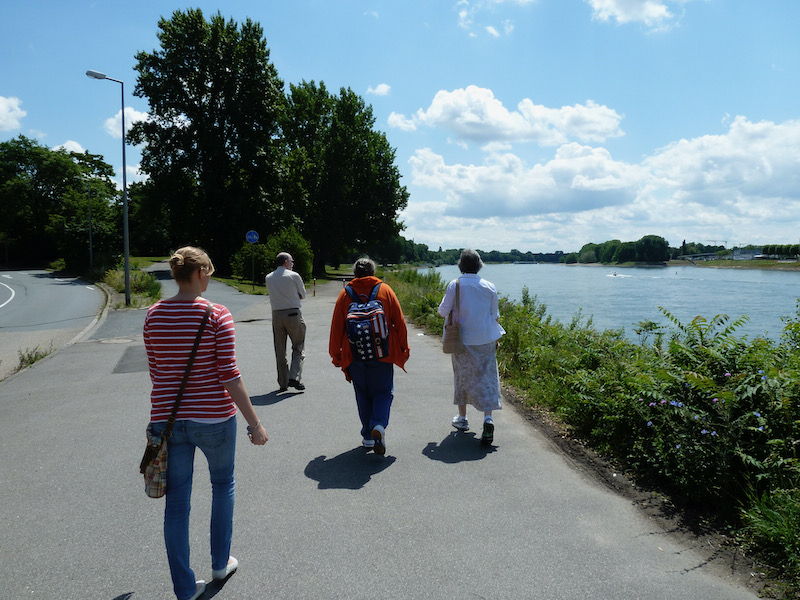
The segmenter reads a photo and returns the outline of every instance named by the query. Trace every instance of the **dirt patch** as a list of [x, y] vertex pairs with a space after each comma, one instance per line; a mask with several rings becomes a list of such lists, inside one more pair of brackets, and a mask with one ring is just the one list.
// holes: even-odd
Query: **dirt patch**
[[578, 468], [628, 500], [648, 518], [681, 544], [697, 553], [701, 560], [695, 567], [709, 570], [726, 579], [732, 580], [763, 597], [781, 600], [793, 597], [783, 594], [779, 582], [770, 581], [756, 559], [747, 555], [735, 540], [713, 525], [708, 517], [677, 506], [665, 495], [638, 485], [625, 475], [621, 469], [570, 435], [566, 427], [554, 419], [547, 410], [526, 404], [515, 389], [503, 385], [503, 396], [531, 425], [535, 427]]

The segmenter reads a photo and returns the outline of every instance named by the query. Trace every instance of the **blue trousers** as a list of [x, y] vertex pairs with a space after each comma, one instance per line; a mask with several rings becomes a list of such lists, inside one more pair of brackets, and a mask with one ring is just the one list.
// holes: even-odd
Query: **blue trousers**
[[354, 387], [359, 416], [362, 424], [361, 434], [363, 439], [370, 439], [372, 428], [378, 425], [387, 428], [393, 396], [393, 363], [377, 361], [354, 361], [349, 365], [348, 370]]
[[[232, 417], [223, 423], [209, 424], [185, 420], [176, 421], [168, 445], [166, 503], [164, 517], [164, 535], [174, 592], [179, 600], [192, 597], [196, 590], [195, 575], [190, 567], [189, 520], [195, 449], [199, 448], [207, 458], [212, 488], [212, 503], [210, 533], [212, 569], [222, 569], [228, 564], [232, 534], [234, 499], [234, 467], [236, 428], [236, 418]], [[155, 433], [162, 431], [166, 423], [158, 423], [153, 425]]]

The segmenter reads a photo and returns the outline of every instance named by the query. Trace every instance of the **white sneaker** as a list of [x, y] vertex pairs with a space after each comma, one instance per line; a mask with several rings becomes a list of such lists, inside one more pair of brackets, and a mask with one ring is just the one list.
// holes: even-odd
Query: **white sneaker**
[[455, 429], [462, 431], [469, 431], [469, 425], [468, 420], [465, 416], [457, 415], [452, 419], [452, 424]]
[[201, 580], [196, 580], [196, 591], [194, 595], [189, 598], [189, 600], [196, 600], [205, 592], [206, 586], [205, 581]]
[[373, 451], [378, 455], [384, 455], [386, 451], [385, 440], [385, 428], [377, 424], [372, 431], [372, 437], [374, 444]]
[[364, 448], [371, 449], [375, 446], [375, 442], [373, 439], [369, 438], [370, 439], [364, 438], [362, 441], [362, 445]]
[[238, 567], [238, 561], [234, 556], [230, 556], [227, 566], [225, 568], [217, 570], [212, 570], [212, 576], [213, 580], [221, 580], [225, 579], [236, 571]]

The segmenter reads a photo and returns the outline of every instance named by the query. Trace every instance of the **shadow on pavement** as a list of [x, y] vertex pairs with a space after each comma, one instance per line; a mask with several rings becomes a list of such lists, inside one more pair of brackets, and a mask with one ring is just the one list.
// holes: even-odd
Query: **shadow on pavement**
[[266, 394], [262, 394], [257, 396], [251, 396], [251, 403], [255, 406], [268, 406], [273, 405], [303, 393], [304, 392], [282, 392], [275, 390], [277, 391], [270, 392]]
[[454, 431], [445, 438], [438, 445], [434, 442], [430, 442], [422, 452], [428, 458], [450, 464], [483, 459], [488, 454], [497, 450], [495, 446], [483, 447], [474, 432], [460, 432]]
[[324, 455], [313, 459], [307, 466], [304, 473], [309, 478], [319, 482], [318, 489], [360, 489], [370, 481], [373, 476], [387, 468], [395, 462], [396, 458], [389, 456], [382, 457], [373, 454], [362, 447], [359, 447], [326, 460]]

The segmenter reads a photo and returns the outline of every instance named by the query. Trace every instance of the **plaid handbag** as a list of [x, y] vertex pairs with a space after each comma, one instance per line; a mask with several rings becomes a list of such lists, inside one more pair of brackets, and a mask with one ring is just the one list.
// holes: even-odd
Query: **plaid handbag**
[[151, 422], [146, 429], [147, 445], [140, 466], [140, 473], [144, 475], [145, 491], [148, 497], [155, 498], [163, 497], [166, 492], [167, 460], [167, 441], [171, 436], [172, 430], [181, 401], [201, 338], [213, 306], [210, 303], [205, 312], [196, 336], [194, 344], [172, 412], [167, 424], [161, 434], [154, 434]]
[[145, 491], [147, 495], [152, 498], [159, 498], [165, 495], [166, 491], [167, 445], [167, 439], [161, 435], [153, 433], [151, 426], [147, 427], [147, 446], [140, 467], [140, 471], [144, 475]]

